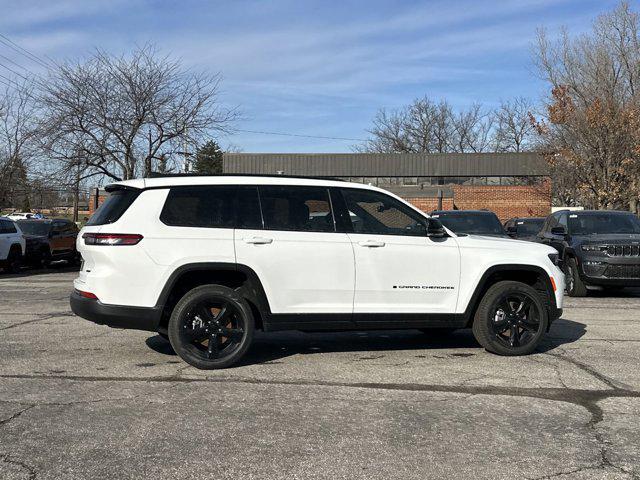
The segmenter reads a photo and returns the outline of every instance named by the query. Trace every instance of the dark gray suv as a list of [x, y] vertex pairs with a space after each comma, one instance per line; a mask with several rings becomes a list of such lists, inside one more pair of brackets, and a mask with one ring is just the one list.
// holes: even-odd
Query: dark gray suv
[[640, 219], [630, 212], [618, 211], [572, 211], [562, 210], [548, 216], [537, 238], [540, 242], [553, 246], [559, 251], [566, 278], [567, 293], [571, 296], [581, 297], [587, 294], [588, 286], [607, 289], [635, 286], [640, 286]]

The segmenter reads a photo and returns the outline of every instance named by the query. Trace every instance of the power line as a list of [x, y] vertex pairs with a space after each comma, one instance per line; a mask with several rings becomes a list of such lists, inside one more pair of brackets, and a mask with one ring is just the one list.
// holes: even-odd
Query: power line
[[15, 88], [16, 87], [2, 80], [0, 80], [0, 84], [2, 84], [6, 86], [7, 87], [11, 88]]
[[52, 67], [46, 62], [36, 55], [12, 41], [11, 39], [4, 35], [0, 33], [0, 43], [2, 43], [21, 55], [22, 55], [28, 58], [32, 61], [46, 68]]
[[[31, 80], [20, 73], [7, 66], [1, 62], [0, 63], [0, 67], [2, 67], [8, 70], [14, 74], [18, 76], [27, 81], [29, 81]], [[32, 74], [34, 73], [30, 72], [28, 73], [32, 73]]]
[[30, 73], [33, 73], [28, 70], [28, 69], [14, 61], [10, 58], [4, 55], [0, 54], [0, 58], [2, 58], [9, 62], [26, 71]]
[[250, 130], [236, 129], [237, 132], [250, 133], [270, 135], [286, 136], [295, 137], [311, 138], [322, 139], [339, 140], [352, 141], [366, 141], [365, 139], [351, 138], [342, 137], [320, 136], [316, 135], [294, 134], [290, 133], [274, 132], [260, 131]]
[[[0, 78], [4, 79], [5, 81], [1, 82], [4, 83], [6, 86], [15, 88], [16, 87], [20, 87], [20, 84], [19, 84], [13, 80], [1, 74], [0, 73]], [[10, 83], [5, 83], [8, 82]], [[12, 84], [14, 85], [9, 85]]]

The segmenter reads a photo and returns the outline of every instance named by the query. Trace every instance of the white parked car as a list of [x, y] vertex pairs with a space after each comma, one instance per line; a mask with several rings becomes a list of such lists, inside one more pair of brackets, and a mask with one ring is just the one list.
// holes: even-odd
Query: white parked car
[[15, 221], [34, 218], [35, 214], [28, 212], [15, 212], [5, 216], [8, 218]]
[[6, 217], [0, 217], [0, 266], [11, 272], [17, 272], [20, 268], [24, 255], [26, 247], [25, 239], [18, 225], [12, 220]]
[[437, 221], [393, 194], [375, 187], [336, 181], [280, 176], [173, 176], [120, 182], [107, 187], [110, 196], [81, 231], [76, 245], [84, 261], [70, 301], [75, 314], [100, 324], [158, 332], [168, 337], [175, 351], [189, 364], [204, 369], [227, 367], [238, 361], [248, 349], [255, 329], [321, 331], [384, 329], [419, 329], [429, 334], [471, 327], [482, 347], [501, 355], [521, 355], [533, 352], [553, 321], [561, 315], [564, 277], [557, 265], [557, 252], [552, 247], [509, 239], [454, 234]]

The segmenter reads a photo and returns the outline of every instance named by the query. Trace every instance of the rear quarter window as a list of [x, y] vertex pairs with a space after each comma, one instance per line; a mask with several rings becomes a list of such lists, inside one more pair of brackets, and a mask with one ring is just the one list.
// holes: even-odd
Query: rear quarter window
[[170, 191], [160, 216], [160, 220], [168, 226], [214, 228], [234, 228], [235, 216], [234, 208], [236, 188], [224, 186], [186, 186], [184, 187], [172, 187]]
[[131, 205], [140, 194], [140, 190], [129, 189], [113, 190], [107, 198], [90, 218], [86, 225], [91, 226], [101, 225], [113, 223], [118, 220]]

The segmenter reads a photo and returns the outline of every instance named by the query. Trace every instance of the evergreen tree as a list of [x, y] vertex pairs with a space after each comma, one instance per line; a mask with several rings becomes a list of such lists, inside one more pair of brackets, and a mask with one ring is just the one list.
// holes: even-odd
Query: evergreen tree
[[219, 174], [223, 173], [223, 152], [219, 145], [215, 141], [209, 140], [203, 146], [199, 147], [196, 153], [196, 157], [194, 167], [194, 172], [200, 174]]

